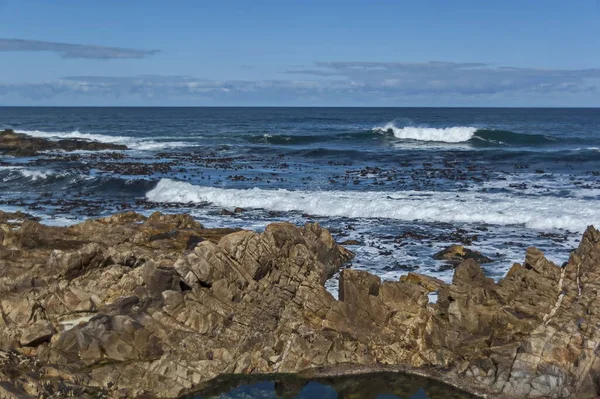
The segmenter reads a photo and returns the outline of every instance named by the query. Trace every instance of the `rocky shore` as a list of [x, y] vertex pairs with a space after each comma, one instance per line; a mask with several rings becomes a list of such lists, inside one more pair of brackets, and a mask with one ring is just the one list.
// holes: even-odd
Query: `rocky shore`
[[[207, 229], [188, 215], [168, 215], [156, 213], [148, 217], [129, 212], [68, 227], [47, 227], [25, 213], [0, 213], [0, 398], [56, 397], [124, 398], [133, 397], [175, 398], [203, 388], [215, 377], [227, 374], [299, 373], [306, 378], [333, 375], [397, 370], [434, 378], [486, 398], [595, 398], [600, 392], [600, 328], [600, 233], [590, 226], [566, 265], [560, 267], [547, 260], [538, 249], [528, 248], [523, 264], [515, 264], [499, 283], [487, 278], [474, 258], [457, 265], [451, 285], [413, 272], [391, 283], [366, 272], [343, 267], [354, 255], [336, 243], [330, 233], [316, 223], [299, 227], [286, 223], [271, 223], [263, 233], [228, 229]], [[341, 268], [338, 300], [322, 284]], [[428, 293], [438, 291], [438, 303], [429, 303]]]
[[43, 138], [33, 137], [29, 135], [15, 132], [12, 130], [8, 129], [0, 132], [0, 153], [21, 157], [27, 157], [39, 155], [41, 151], [52, 151], [59, 150], [67, 152], [75, 151], [124, 150], [129, 148], [124, 145], [105, 143], [94, 141], [90, 141], [79, 139], [63, 139], [54, 141]]

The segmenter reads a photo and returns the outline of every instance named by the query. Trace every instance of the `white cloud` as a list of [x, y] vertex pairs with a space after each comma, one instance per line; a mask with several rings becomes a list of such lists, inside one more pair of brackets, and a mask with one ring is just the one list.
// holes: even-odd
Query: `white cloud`
[[159, 50], [149, 50], [131, 49], [116, 47], [62, 43], [31, 40], [15, 39], [6, 39], [0, 38], [0, 51], [7, 52], [53, 52], [64, 58], [110, 59], [140, 59], [155, 54]]
[[[51, 81], [19, 84], [0, 83], [0, 94], [6, 102], [13, 98], [24, 98], [39, 102], [50, 102], [55, 98], [77, 99], [81, 101], [99, 101], [118, 98], [130, 103], [143, 103], [147, 100], [161, 101], [165, 104], [175, 103], [307, 105], [485, 105], [504, 101], [512, 106], [527, 98], [547, 105], [549, 100], [566, 106], [565, 99], [598, 99], [597, 86], [600, 79], [600, 69], [581, 69], [577, 70], [495, 67], [480, 63], [428, 62], [424, 63], [332, 62], [315, 64], [312, 68], [296, 68], [285, 73], [288, 78], [267, 80], [214, 80], [185, 76], [148, 75], [127, 77], [89, 76], [67, 77]], [[524, 105], [535, 105], [528, 102]]]

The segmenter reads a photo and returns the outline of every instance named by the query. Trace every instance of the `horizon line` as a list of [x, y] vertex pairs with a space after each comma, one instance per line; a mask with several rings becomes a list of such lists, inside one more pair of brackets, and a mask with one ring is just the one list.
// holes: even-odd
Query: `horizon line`
[[347, 106], [341, 105], [298, 105], [300, 106], [292, 105], [4, 105], [0, 104], [0, 108], [420, 108], [424, 109], [428, 108], [445, 109], [463, 109], [467, 108], [472, 109], [600, 109], [600, 106], [374, 106], [352, 105]]

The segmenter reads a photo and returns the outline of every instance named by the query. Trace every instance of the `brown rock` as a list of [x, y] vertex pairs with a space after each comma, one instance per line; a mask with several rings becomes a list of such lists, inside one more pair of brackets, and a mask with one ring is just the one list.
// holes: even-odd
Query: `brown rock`
[[77, 139], [71, 139], [54, 141], [42, 138], [33, 137], [20, 133], [16, 133], [12, 130], [8, 129], [0, 132], [0, 153], [9, 154], [15, 156], [21, 156], [25, 157], [38, 155], [39, 151], [57, 150], [68, 151], [85, 150], [89, 151], [108, 150], [128, 150], [127, 146], [122, 145]]
[[469, 259], [473, 259], [479, 263], [489, 263], [494, 261], [478, 252], [464, 247], [460, 245], [452, 245], [439, 252], [433, 255], [433, 258], [437, 260], [444, 260], [452, 264], [457, 265], [462, 262]]
[[30, 346], [34, 347], [39, 345], [44, 342], [49, 342], [51, 337], [56, 333], [56, 331], [51, 323], [47, 322], [40, 321], [28, 327], [26, 331], [21, 335], [20, 342], [21, 346]]
[[[566, 266], [559, 268], [536, 249], [528, 249], [523, 265], [516, 264], [498, 284], [486, 277], [475, 259], [464, 260], [457, 266], [451, 285], [412, 272], [396, 282], [384, 281], [362, 270], [344, 269], [340, 275], [339, 301], [323, 288], [323, 281], [353, 255], [335, 243], [328, 231], [315, 223], [300, 228], [288, 223], [269, 224], [263, 233], [204, 228], [189, 216], [156, 214], [148, 218], [129, 213], [66, 227], [48, 227], [31, 220], [7, 228], [0, 254], [0, 343], [13, 342], [0, 350], [0, 379], [3, 395], [45, 397], [55, 395], [89, 397], [176, 397], [199, 388], [218, 375], [236, 373], [347, 373], [387, 368], [429, 375], [490, 398], [596, 398], [600, 373], [600, 312], [600, 233], [589, 227]], [[430, 305], [427, 293], [438, 290], [438, 302]]]
[[409, 283], [416, 284], [424, 288], [429, 292], [434, 292], [446, 286], [447, 284], [441, 280], [434, 277], [429, 276], [416, 273], [410, 272], [406, 275], [401, 276], [400, 281]]

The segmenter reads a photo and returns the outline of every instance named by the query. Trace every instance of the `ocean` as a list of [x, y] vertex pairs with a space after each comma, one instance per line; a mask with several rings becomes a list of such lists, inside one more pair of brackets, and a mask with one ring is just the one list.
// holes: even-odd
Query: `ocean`
[[[463, 244], [493, 259], [483, 266], [489, 277], [501, 278], [514, 262], [522, 262], [527, 246], [537, 246], [559, 265], [566, 260], [588, 224], [600, 225], [600, 109], [374, 108], [154, 108], [0, 107], [0, 130], [8, 128], [34, 136], [53, 139], [78, 138], [128, 145], [129, 151], [54, 153], [28, 158], [0, 157], [0, 210], [21, 210], [41, 217], [45, 223], [63, 225], [131, 209], [148, 215], [154, 211], [190, 213], [207, 227], [238, 227], [260, 231], [269, 223], [283, 221], [299, 224], [315, 221], [330, 229], [337, 239], [357, 254], [350, 267], [368, 270], [386, 279], [395, 279], [411, 270], [451, 280], [452, 268], [431, 256], [449, 244]], [[333, 292], [336, 284], [334, 279], [328, 283]]]

